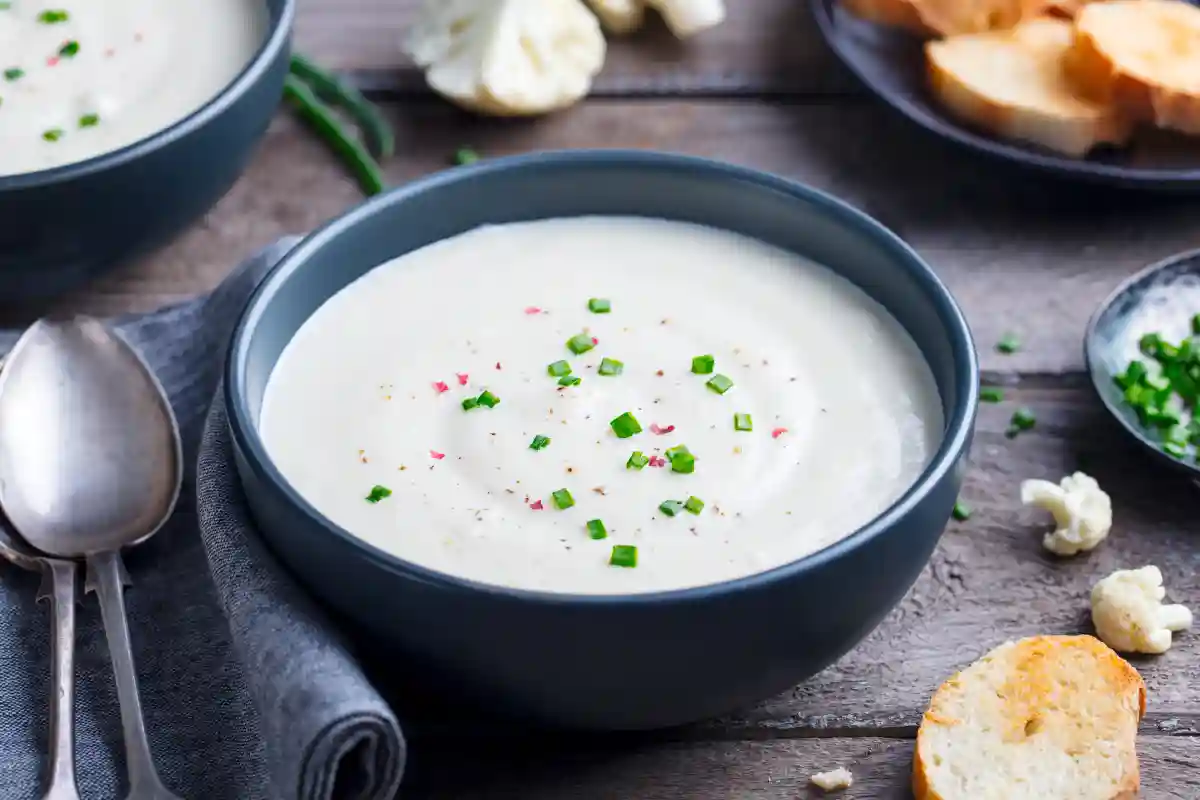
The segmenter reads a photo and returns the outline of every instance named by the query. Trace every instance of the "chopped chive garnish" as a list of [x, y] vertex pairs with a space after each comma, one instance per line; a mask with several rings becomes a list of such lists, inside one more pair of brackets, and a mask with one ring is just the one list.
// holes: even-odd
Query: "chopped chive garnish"
[[1007, 438], [1015, 438], [1020, 432], [1032, 429], [1036, 423], [1036, 418], [1032, 410], [1024, 407], [1018, 409], [1014, 412], [1010, 421], [1010, 425], [1006, 431]]
[[695, 374], [709, 374], [713, 372], [715, 364], [715, 359], [711, 354], [693, 357], [691, 371]]
[[464, 411], [468, 411], [478, 407], [479, 403], [478, 398], [469, 397], [462, 400], [462, 407]]
[[668, 517], [675, 517], [684, 509], [684, 503], [676, 500], [667, 500], [660, 503], [658, 509]]
[[602, 540], [608, 537], [607, 531], [603, 522], [598, 519], [587, 521], [586, 526], [590, 538], [594, 540]]
[[10, 10], [12, 7], [12, 3], [8, 0], [0, 0], [0, 11]]
[[39, 14], [38, 21], [43, 24], [56, 24], [68, 21], [69, 15], [67, 11], [63, 10], [45, 10]]
[[722, 395], [732, 388], [734, 384], [732, 380], [721, 374], [716, 374], [705, 383], [712, 390]]
[[563, 510], [574, 506], [575, 502], [572, 496], [566, 488], [552, 492], [552, 499], [558, 509]]
[[1191, 329], [1194, 334], [1200, 335], [1200, 313], [1193, 316], [1191, 323]]
[[565, 359], [551, 363], [547, 368], [548, 374], [553, 377], [562, 377], [570, 374], [572, 370], [571, 366]]
[[580, 377], [572, 375], [568, 375], [559, 379], [558, 384], [563, 387], [578, 385], [582, 382]]
[[1186, 454], [1186, 445], [1183, 445], [1177, 442], [1168, 441], [1164, 443], [1162, 448], [1164, 452], [1176, 458], [1183, 458]]
[[80, 117], [78, 123], [80, 128], [84, 128], [93, 127], [99, 124], [100, 118], [98, 114], [87, 114]]
[[540, 434], [534, 436], [528, 448], [537, 451], [543, 450], [550, 444], [551, 440], [550, 438]]
[[64, 133], [61, 129], [53, 129], [43, 132], [42, 137], [45, 141], [51, 142], [55, 142], [61, 139]]
[[752, 416], [748, 413], [734, 413], [733, 422], [735, 431], [749, 432], [753, 430]]
[[6, 81], [14, 81], [19, 79], [24, 76], [25, 72], [22, 68], [8, 68], [4, 70], [3, 75]]
[[964, 503], [957, 501], [952, 510], [952, 515], [955, 520], [962, 521], [969, 519], [972, 513], [972, 509]]
[[705, 505], [704, 501], [694, 496], [690, 496], [684, 504], [684, 509], [695, 515], [700, 514]]
[[672, 455], [667, 455], [671, 464], [672, 471], [683, 474], [689, 474], [694, 473], [696, 459], [691, 453], [686, 451]]
[[610, 425], [615, 434], [620, 438], [625, 439], [642, 432], [642, 427], [636, 418], [629, 412], [625, 412], [611, 421]]
[[599, 314], [610, 313], [611, 309], [611, 304], [610, 300], [601, 298], [591, 298], [588, 302], [588, 307], [591, 312]]
[[637, 550], [636, 546], [626, 545], [614, 545], [610, 558], [610, 565], [620, 567], [629, 568], [633, 568], [637, 566]]
[[644, 455], [641, 451], [635, 451], [628, 460], [626, 465], [627, 469], [631, 468], [637, 470], [643, 469], [649, 462], [649, 458]]
[[78, 54], [80, 47], [79, 42], [72, 40], [64, 43], [58, 50], [58, 54], [63, 57], [73, 57]]
[[1021, 344], [1018, 338], [1013, 334], [1009, 333], [1004, 335], [995, 345], [997, 351], [1004, 354], [1012, 354], [1016, 352], [1020, 349]]
[[994, 387], [983, 387], [980, 392], [980, 398], [983, 402], [994, 403], [1002, 403], [1005, 399], [1005, 394], [1002, 388]]
[[681, 444], [667, 449], [664, 453], [668, 459], [673, 459], [678, 456], [685, 454], [690, 454], [690, 452], [686, 446]]
[[566, 345], [574, 354], [579, 355], [587, 352], [591, 350], [595, 347], [595, 343], [590, 335], [581, 333], [572, 337], [567, 341]]
[[624, 367], [623, 362], [605, 357], [602, 360], [598, 370], [599, 375], [604, 376], [613, 376], [622, 374]]
[[478, 396], [477, 401], [480, 406], [484, 406], [488, 408], [493, 408], [500, 403], [500, 398], [492, 393], [488, 390], [485, 390]]
[[479, 154], [473, 149], [466, 147], [462, 147], [455, 152], [452, 160], [455, 165], [462, 166], [472, 164], [480, 160]]
[[365, 500], [370, 503], [374, 504], [379, 502], [383, 499], [392, 495], [392, 490], [380, 485], [375, 485], [370, 491]]

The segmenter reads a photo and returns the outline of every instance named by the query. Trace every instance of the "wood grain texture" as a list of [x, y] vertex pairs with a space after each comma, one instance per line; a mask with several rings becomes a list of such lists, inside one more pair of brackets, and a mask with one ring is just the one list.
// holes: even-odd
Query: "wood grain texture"
[[[729, 0], [727, 22], [686, 42], [677, 41], [654, 14], [643, 30], [629, 37], [609, 36], [607, 63], [594, 86], [596, 95], [684, 93], [754, 94], [857, 91], [857, 85], [824, 46], [804, 0]], [[425, 93], [427, 89], [421, 74], [404, 53], [402, 42], [422, 0], [300, 0], [296, 34], [297, 48], [335, 68], [352, 71], [360, 86], [406, 93]]]
[[[756, 102], [593, 101], [564, 114], [535, 122], [482, 122], [431, 100], [386, 107], [397, 127], [399, 156], [386, 167], [392, 183], [401, 183], [445, 167], [453, 149], [468, 143], [490, 156], [572, 147], [623, 147], [674, 150], [769, 170], [834, 193], [873, 214], [906, 238], [939, 272], [963, 306], [977, 338], [985, 369], [1027, 373], [1059, 373], [1082, 368], [1081, 342], [1086, 321], [1100, 300], [1122, 279], [1151, 261], [1200, 245], [1200, 230], [1194, 223], [1200, 201], [1112, 194], [1051, 184], [971, 156], [931, 138], [874, 104], [767, 104]], [[213, 286], [239, 258], [284, 233], [302, 233], [361, 199], [351, 180], [320, 143], [281, 114], [244, 178], [205, 220], [171, 247], [113, 274], [70, 301], [70, 307], [104, 314], [151, 308]], [[990, 346], [1010, 329], [1022, 335], [1026, 348], [1012, 358], [996, 354]]]
[[[627, 738], [604, 745], [577, 746], [570, 749], [542, 744], [520, 748], [427, 749], [416, 747], [400, 800], [662, 800], [813, 800], [824, 797], [846, 800], [903, 800], [912, 796], [908, 786], [913, 750], [912, 741], [881, 738], [842, 738], [838, 739], [723, 743], [632, 743]], [[1141, 738], [1138, 745], [1142, 775], [1142, 800], [1194, 799], [1200, 792], [1200, 739]], [[845, 766], [855, 775], [851, 789], [827, 795], [808, 783], [812, 773]]]

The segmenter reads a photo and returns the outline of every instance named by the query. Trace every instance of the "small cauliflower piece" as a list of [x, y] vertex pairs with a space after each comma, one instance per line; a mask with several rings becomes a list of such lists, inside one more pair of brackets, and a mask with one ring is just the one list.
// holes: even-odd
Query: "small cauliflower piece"
[[646, 5], [657, 9], [674, 35], [681, 39], [688, 38], [723, 22], [726, 15], [724, 0], [589, 0], [590, 4], [607, 29], [615, 33], [629, 33], [641, 27]]
[[1189, 628], [1193, 620], [1192, 612], [1183, 605], [1163, 605], [1162, 601], [1165, 596], [1161, 571], [1154, 565], [1134, 570], [1118, 570], [1095, 584], [1091, 594], [1092, 618], [1099, 638], [1115, 650], [1122, 652], [1158, 654], [1166, 652], [1172, 646], [1172, 633]]
[[1045, 480], [1029, 480], [1022, 482], [1020, 489], [1021, 502], [1026, 505], [1034, 505], [1049, 511], [1055, 519], [1056, 529], [1043, 537], [1043, 547], [1060, 556], [1069, 556], [1092, 549], [1107, 537], [1112, 524], [1111, 500], [1094, 479], [1080, 471], [1064, 478], [1057, 485]]
[[644, 0], [588, 0], [591, 6], [606, 30], [616, 34], [625, 34], [638, 30], [644, 22]]
[[838, 791], [849, 788], [853, 785], [853, 777], [850, 771], [843, 767], [839, 767], [830, 771], [818, 773], [811, 776], [810, 782], [826, 792]]
[[408, 37], [407, 48], [414, 61], [425, 70], [426, 81], [434, 91], [465, 109], [494, 116], [527, 116], [543, 114], [571, 106], [587, 94], [606, 57], [606, 44], [598, 21], [581, 0], [426, 0]]

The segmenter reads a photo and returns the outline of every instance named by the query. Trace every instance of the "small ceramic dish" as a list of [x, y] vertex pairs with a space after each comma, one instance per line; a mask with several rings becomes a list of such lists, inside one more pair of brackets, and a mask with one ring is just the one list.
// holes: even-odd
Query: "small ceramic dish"
[[1139, 341], [1145, 334], [1158, 333], [1169, 342], [1178, 343], [1192, 334], [1192, 319], [1200, 310], [1200, 249], [1176, 255], [1152, 265], [1123, 282], [1102, 303], [1089, 322], [1084, 343], [1085, 361], [1097, 394], [1109, 411], [1132, 436], [1158, 460], [1200, 479], [1200, 466], [1190, 449], [1184, 457], [1177, 457], [1165, 451], [1162, 430], [1143, 424], [1136, 410], [1124, 400], [1124, 389], [1116, 382], [1133, 360], [1148, 361], [1139, 349]]

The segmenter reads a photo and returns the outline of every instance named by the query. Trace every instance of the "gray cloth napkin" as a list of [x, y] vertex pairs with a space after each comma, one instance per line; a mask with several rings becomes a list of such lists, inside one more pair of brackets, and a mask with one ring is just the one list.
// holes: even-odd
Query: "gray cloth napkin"
[[[177, 514], [155, 538], [126, 557], [133, 584], [127, 595], [134, 650], [151, 746], [165, 784], [186, 800], [381, 800], [395, 795], [404, 766], [406, 747], [395, 716], [364, 675], [344, 641], [314, 602], [294, 584], [253, 531], [232, 464], [224, 408], [216, 391], [228, 338], [238, 313], [261, 278], [296, 240], [286, 240], [266, 249], [241, 266], [211, 294], [153, 314], [113, 321], [115, 326], [148, 360], [171, 396], [184, 439], [187, 474]], [[0, 799], [41, 798], [48, 745], [49, 609], [36, 601], [40, 577], [5, 564], [0, 565]], [[87, 800], [125, 797], [124, 760], [115, 688], [96, 599], [89, 594], [78, 609], [76, 759], [81, 791]], [[0, 333], [0, 349], [7, 351], [17, 334]]]

